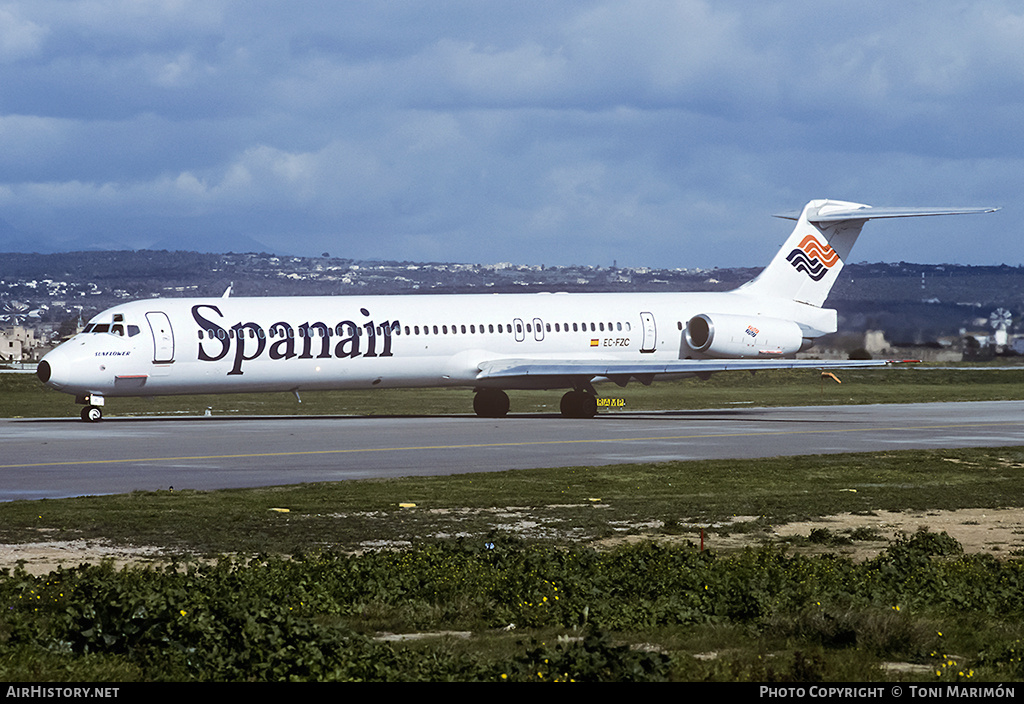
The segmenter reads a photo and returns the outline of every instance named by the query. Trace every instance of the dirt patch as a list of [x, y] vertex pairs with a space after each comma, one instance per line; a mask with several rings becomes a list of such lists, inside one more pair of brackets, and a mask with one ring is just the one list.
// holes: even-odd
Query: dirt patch
[[52, 541], [20, 544], [0, 545], [0, 569], [16, 567], [19, 563], [23, 564], [27, 572], [36, 575], [46, 574], [62, 566], [66, 568], [85, 563], [95, 564], [105, 560], [112, 560], [117, 568], [131, 564], [140, 564], [160, 559], [164, 552], [158, 547], [116, 546], [100, 541], [72, 540], [70, 541]]
[[[699, 526], [687, 525], [682, 533], [670, 536], [660, 535], [655, 532], [646, 532], [612, 538], [599, 543], [604, 547], [646, 540], [701, 543], [705, 549], [724, 551], [767, 543], [782, 543], [792, 545], [795, 551], [806, 554], [821, 552], [838, 553], [858, 560], [871, 558], [886, 548], [896, 535], [913, 533], [922, 528], [938, 533], [945, 532], [961, 544], [966, 553], [989, 553], [1001, 558], [1024, 551], [1024, 508], [1008, 508], [1004, 509], [966, 509], [954, 511], [891, 512], [879, 511], [859, 515], [846, 513], [810, 521], [785, 524], [752, 530], [743, 530], [744, 524], [756, 523], [756, 517], [737, 517], [729, 524], [705, 527], [702, 535]], [[864, 540], [860, 539], [850, 540], [848, 544], [828, 544], [816, 545], [806, 540], [815, 529], [826, 529], [836, 536], [845, 537], [858, 530], [872, 531], [879, 539]]]
[[[954, 511], [893, 512], [879, 511], [868, 514], [842, 514], [805, 522], [797, 522], [753, 530], [743, 530], [744, 525], [758, 522], [755, 516], [737, 516], [728, 524], [705, 527], [703, 541], [704, 548], [722, 551], [770, 542], [791, 544], [800, 553], [829, 552], [842, 554], [858, 560], [870, 558], [886, 548], [895, 535], [913, 533], [922, 528], [935, 532], [945, 532], [961, 544], [966, 553], [988, 553], [998, 557], [1007, 557], [1024, 552], [1024, 508], [1001, 509], [965, 509]], [[47, 574], [60, 566], [68, 567], [111, 559], [116, 567], [160, 561], [164, 554], [161, 548], [150, 546], [120, 546], [94, 540], [72, 540], [0, 545], [0, 569], [13, 568], [20, 562], [30, 574]], [[619, 544], [649, 540], [668, 542], [702, 542], [699, 526], [678, 526], [684, 530], [671, 536], [659, 531], [659, 526], [633, 526], [630, 534], [596, 542], [596, 546], [607, 548]], [[878, 539], [866, 540], [858, 539], [842, 545], [833, 544], [815, 545], [806, 540], [814, 530], [823, 528], [838, 536], [847, 536], [859, 529], [873, 532]]]
[[845, 534], [858, 529], [875, 530], [883, 539], [878, 541], [854, 541], [854, 545], [834, 547], [839, 552], [852, 554], [856, 558], [869, 557], [881, 550], [898, 534], [911, 534], [922, 528], [937, 533], [944, 532], [961, 544], [966, 554], [989, 553], [999, 557], [1009, 557], [1013, 552], [1024, 550], [1024, 508], [1001, 509], [964, 509], [952, 511], [893, 512], [879, 511], [866, 515], [843, 514], [815, 521], [792, 523], [776, 527], [774, 533], [780, 538], [807, 536], [816, 528], [826, 528], [836, 534]]

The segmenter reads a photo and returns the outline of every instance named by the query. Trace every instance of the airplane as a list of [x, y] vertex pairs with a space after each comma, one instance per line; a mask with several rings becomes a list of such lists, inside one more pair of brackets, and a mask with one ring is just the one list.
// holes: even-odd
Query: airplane
[[590, 418], [598, 411], [596, 383], [610, 382], [624, 388], [631, 379], [647, 385], [658, 379], [708, 375], [723, 371], [807, 368], [816, 370], [886, 365], [884, 360], [798, 360], [791, 357], [837, 329], [837, 311], [822, 307], [866, 221], [874, 219], [995, 212], [996, 208], [876, 208], [863, 204], [824, 199], [810, 201], [801, 211], [777, 216], [797, 221], [790, 237], [757, 277], [729, 292], [471, 294], [298, 297], [230, 297], [230, 287], [222, 297], [139, 300], [97, 313], [79, 333], [44, 356], [37, 368], [38, 378], [49, 387], [75, 396], [84, 421], [100, 421], [106, 398], [198, 394], [293, 392], [394, 387], [468, 387], [475, 390], [473, 409], [481, 417], [504, 417], [509, 411], [509, 389], [567, 389], [559, 405], [563, 417]]

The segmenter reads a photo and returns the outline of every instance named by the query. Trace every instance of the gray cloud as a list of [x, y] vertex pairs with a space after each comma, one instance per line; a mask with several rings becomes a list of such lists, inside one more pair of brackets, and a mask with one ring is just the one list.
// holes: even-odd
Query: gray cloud
[[[0, 251], [118, 242], [127, 247], [165, 246], [174, 240], [218, 250], [244, 241], [276, 252], [419, 260], [609, 263], [661, 266], [756, 266], [775, 251], [787, 231], [770, 213], [797, 208], [810, 198], [830, 197], [882, 205], [1003, 205], [998, 216], [873, 224], [854, 253], [854, 259], [1017, 264], [1024, 262], [1019, 220], [1024, 142], [1019, 121], [1024, 94], [1024, 13], [1010, 2], [859, 3], [767, 3], [639, 0], [569, 3], [389, 2], [238, 3], [227, 0], [14, 0], [0, 5], [0, 218], [22, 237], [0, 237]], [[965, 246], [982, 235], [988, 247]]]

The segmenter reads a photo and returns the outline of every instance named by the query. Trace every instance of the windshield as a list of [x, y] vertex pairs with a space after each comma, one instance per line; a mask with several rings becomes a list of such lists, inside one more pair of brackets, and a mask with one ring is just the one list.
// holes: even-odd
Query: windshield
[[111, 316], [103, 314], [99, 317], [95, 318], [83, 329], [82, 333], [93, 334], [107, 333], [123, 337], [125, 336], [133, 337], [141, 332], [139, 326], [125, 322], [124, 314], [119, 313], [115, 313]]

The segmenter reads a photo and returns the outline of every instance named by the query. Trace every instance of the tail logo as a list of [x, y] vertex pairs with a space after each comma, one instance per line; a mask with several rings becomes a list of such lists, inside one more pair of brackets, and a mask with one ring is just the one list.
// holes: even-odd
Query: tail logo
[[792, 264], [797, 271], [805, 272], [813, 281], [820, 281], [839, 260], [839, 254], [829, 245], [823, 244], [812, 235], [807, 235], [795, 249], [787, 256], [787, 260]]

